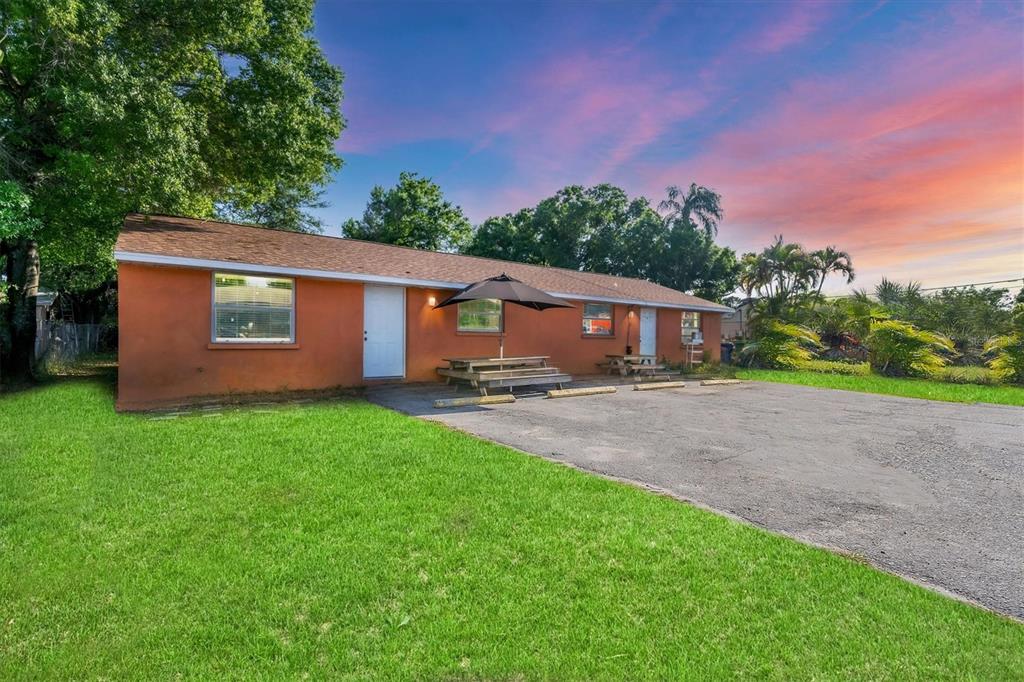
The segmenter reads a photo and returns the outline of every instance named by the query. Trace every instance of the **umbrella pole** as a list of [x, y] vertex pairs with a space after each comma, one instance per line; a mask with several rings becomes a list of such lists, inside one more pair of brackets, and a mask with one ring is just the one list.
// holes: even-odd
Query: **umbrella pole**
[[501, 328], [499, 334], [499, 359], [503, 359], [504, 331], [505, 307], [505, 303], [503, 300], [501, 303]]

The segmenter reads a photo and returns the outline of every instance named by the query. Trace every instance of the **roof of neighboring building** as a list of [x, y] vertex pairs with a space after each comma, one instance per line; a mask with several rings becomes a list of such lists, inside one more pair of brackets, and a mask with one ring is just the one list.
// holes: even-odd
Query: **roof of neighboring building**
[[504, 273], [556, 296], [574, 299], [657, 305], [727, 313], [727, 307], [644, 280], [448, 253], [436, 252], [337, 237], [284, 231], [238, 224], [180, 217], [129, 214], [116, 244], [115, 255], [117, 261], [323, 278], [441, 288], [460, 288], [474, 282]]

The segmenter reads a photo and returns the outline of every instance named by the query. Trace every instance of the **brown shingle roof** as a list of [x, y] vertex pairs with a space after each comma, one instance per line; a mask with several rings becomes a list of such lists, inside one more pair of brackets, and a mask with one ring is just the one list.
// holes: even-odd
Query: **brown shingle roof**
[[[547, 292], [563, 296], [659, 304], [698, 309], [729, 311], [727, 307], [644, 280], [454, 254], [427, 251], [363, 241], [282, 231], [223, 222], [178, 217], [129, 214], [116, 244], [114, 253], [119, 261], [138, 261], [211, 267], [228, 267], [232, 264], [273, 268], [270, 272], [289, 270], [321, 271], [326, 276], [343, 273], [357, 279], [391, 278], [414, 281], [420, 285], [460, 286], [504, 273]], [[218, 261], [215, 265], [186, 261]]]

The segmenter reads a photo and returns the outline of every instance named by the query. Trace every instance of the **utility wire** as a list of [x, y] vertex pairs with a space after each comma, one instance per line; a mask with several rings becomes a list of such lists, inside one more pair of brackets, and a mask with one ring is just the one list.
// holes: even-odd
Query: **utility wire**
[[[943, 286], [924, 288], [919, 289], [921, 292], [947, 290], [948, 289], [956, 289], [1004, 283], [1015, 283], [1019, 282], [1024, 286], [1024, 278], [1009, 279], [975, 283]], [[851, 298], [856, 294], [835, 294], [822, 297], [828, 299]]]
[[945, 286], [925, 288], [920, 289], [920, 291], [928, 291], [963, 288], [1003, 283], [1020, 282], [1024, 283], [1024, 278], [1015, 278], [1013, 279], [1009, 279], [977, 283]]

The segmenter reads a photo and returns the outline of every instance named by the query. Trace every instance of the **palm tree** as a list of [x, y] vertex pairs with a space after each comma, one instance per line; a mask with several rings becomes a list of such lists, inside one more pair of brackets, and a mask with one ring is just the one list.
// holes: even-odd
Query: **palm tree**
[[807, 292], [817, 280], [817, 272], [811, 259], [800, 243], [785, 243], [782, 235], [778, 235], [770, 246], [766, 247], [762, 252], [762, 256], [767, 262], [776, 282], [776, 294], [785, 299], [798, 294]]
[[751, 298], [756, 290], [759, 296], [769, 296], [773, 294], [771, 287], [773, 281], [773, 275], [766, 259], [758, 254], [751, 252], [743, 255], [740, 262], [740, 284], [746, 294], [747, 298]]
[[851, 257], [847, 252], [839, 250], [834, 246], [830, 245], [822, 249], [812, 252], [811, 257], [816, 268], [818, 285], [816, 294], [820, 297], [824, 282], [829, 273], [841, 273], [845, 275], [846, 283], [850, 284], [855, 279], [855, 275]]
[[875, 296], [882, 305], [889, 306], [897, 304], [902, 297], [902, 286], [898, 283], [883, 277], [880, 283], [875, 286]]
[[679, 219], [686, 225], [692, 225], [696, 227], [702, 227], [709, 237], [713, 237], [717, 235], [718, 224], [724, 216], [724, 212], [721, 206], [721, 195], [708, 188], [692, 183], [684, 195], [681, 188], [674, 185], [666, 188], [667, 198], [659, 203], [659, 210], [667, 212], [665, 216], [666, 222]]

